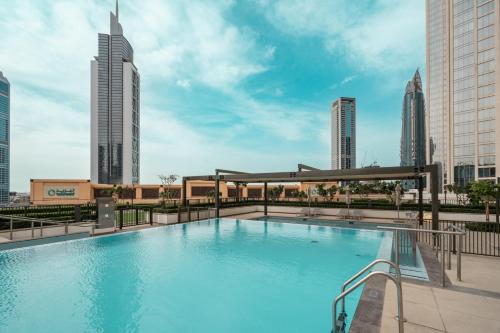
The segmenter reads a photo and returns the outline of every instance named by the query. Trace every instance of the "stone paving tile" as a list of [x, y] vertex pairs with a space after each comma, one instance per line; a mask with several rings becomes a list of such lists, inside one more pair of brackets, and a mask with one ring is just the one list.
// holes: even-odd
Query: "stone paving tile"
[[441, 311], [445, 310], [458, 312], [464, 315], [472, 315], [481, 318], [500, 321], [500, 299], [498, 299], [487, 297], [452, 291], [451, 290], [434, 288], [433, 291], [436, 297], [436, 301], [438, 306]]
[[468, 315], [461, 312], [454, 311], [447, 309], [441, 309], [440, 312], [442, 317], [444, 321], [447, 332], [457, 333], [480, 332], [489, 332], [493, 333], [496, 332], [500, 332], [500, 321], [493, 320], [477, 317], [473, 315]]
[[[425, 290], [421, 287], [419, 288], [415, 288], [404, 282], [403, 287], [403, 307], [404, 317], [408, 323], [424, 326], [432, 329], [444, 331], [445, 329], [442, 319], [439, 314], [438, 307], [434, 299], [431, 288]], [[392, 282], [386, 284], [386, 292], [383, 313], [384, 318], [393, 318], [397, 315], [396, 294], [396, 290]], [[411, 295], [416, 293], [420, 293], [417, 299], [412, 299]]]
[[[406, 333], [430, 333], [447, 332], [445, 331], [436, 329], [424, 326], [419, 325], [409, 322], [405, 322], [404, 327]], [[382, 320], [382, 325], [379, 332], [382, 333], [398, 333], [398, 321], [393, 317], [384, 316]]]

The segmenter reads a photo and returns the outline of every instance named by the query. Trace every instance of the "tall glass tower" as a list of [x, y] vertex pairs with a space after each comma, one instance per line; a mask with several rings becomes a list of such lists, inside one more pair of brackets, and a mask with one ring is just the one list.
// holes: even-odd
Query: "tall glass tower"
[[[419, 71], [417, 70], [411, 81], [409, 81], [406, 87], [403, 103], [402, 114], [402, 122], [401, 145], [400, 151], [401, 159], [401, 166], [409, 166], [420, 167], [426, 165], [425, 146], [425, 106], [424, 97], [422, 89], [422, 83]], [[405, 189], [415, 188], [415, 181], [404, 181], [402, 184]]]
[[455, 183], [462, 186], [473, 180], [480, 179], [494, 180], [497, 175], [496, 166], [500, 164], [500, 146], [496, 129], [500, 127], [499, 101], [496, 99], [497, 83], [500, 79], [498, 70], [499, 44], [500, 0], [426, 0], [426, 17], [427, 33], [426, 40], [427, 52], [426, 81], [428, 142], [429, 146], [427, 160], [431, 163], [439, 165], [441, 180], [440, 185]]
[[0, 205], [6, 205], [9, 203], [10, 169], [10, 84], [6, 77], [5, 78], [0, 70]]
[[331, 165], [332, 169], [347, 169], [356, 168], [356, 102], [355, 98], [345, 97], [341, 97], [332, 103], [331, 123]]
[[111, 184], [132, 184], [139, 183], [140, 159], [139, 153], [140, 115], [140, 77], [138, 71], [133, 62], [133, 49], [123, 34], [123, 30], [119, 20], [117, 0], [116, 7], [116, 14], [110, 13], [110, 34], [98, 34], [98, 55], [91, 63], [91, 179], [92, 183]]

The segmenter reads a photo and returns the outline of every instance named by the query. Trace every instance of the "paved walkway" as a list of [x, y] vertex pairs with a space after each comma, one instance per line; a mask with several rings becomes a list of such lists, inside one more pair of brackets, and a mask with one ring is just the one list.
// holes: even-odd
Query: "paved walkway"
[[[409, 282], [403, 282], [404, 317], [407, 321], [405, 325], [405, 332], [452, 332], [457, 333], [464, 332], [500, 332], [500, 258], [468, 255], [462, 255], [462, 282], [456, 282], [456, 273], [455, 256], [453, 256], [452, 270], [446, 272], [453, 285], [444, 289], [439, 287], [416, 284]], [[380, 332], [398, 332], [395, 316], [397, 312], [396, 303], [396, 291], [393, 283], [387, 281], [381, 328]]]

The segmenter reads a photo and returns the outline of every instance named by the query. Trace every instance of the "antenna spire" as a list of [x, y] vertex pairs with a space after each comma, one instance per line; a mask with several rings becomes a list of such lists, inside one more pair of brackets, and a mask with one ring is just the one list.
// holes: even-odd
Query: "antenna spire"
[[116, 11], [115, 11], [117, 20], [118, 22], [119, 16], [119, 5], [118, 0], [116, 0]]

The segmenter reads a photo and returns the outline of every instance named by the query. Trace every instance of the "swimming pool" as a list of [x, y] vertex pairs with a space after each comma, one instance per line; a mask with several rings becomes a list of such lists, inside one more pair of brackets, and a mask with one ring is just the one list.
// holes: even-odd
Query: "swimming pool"
[[[386, 231], [382, 231], [270, 222], [223, 219], [195, 222], [94, 238], [69, 241], [0, 252], [0, 332], [7, 332], [304, 332], [329, 332], [331, 328], [331, 303], [345, 280], [376, 258]], [[361, 289], [347, 299], [348, 319], [352, 319], [361, 293]]]

